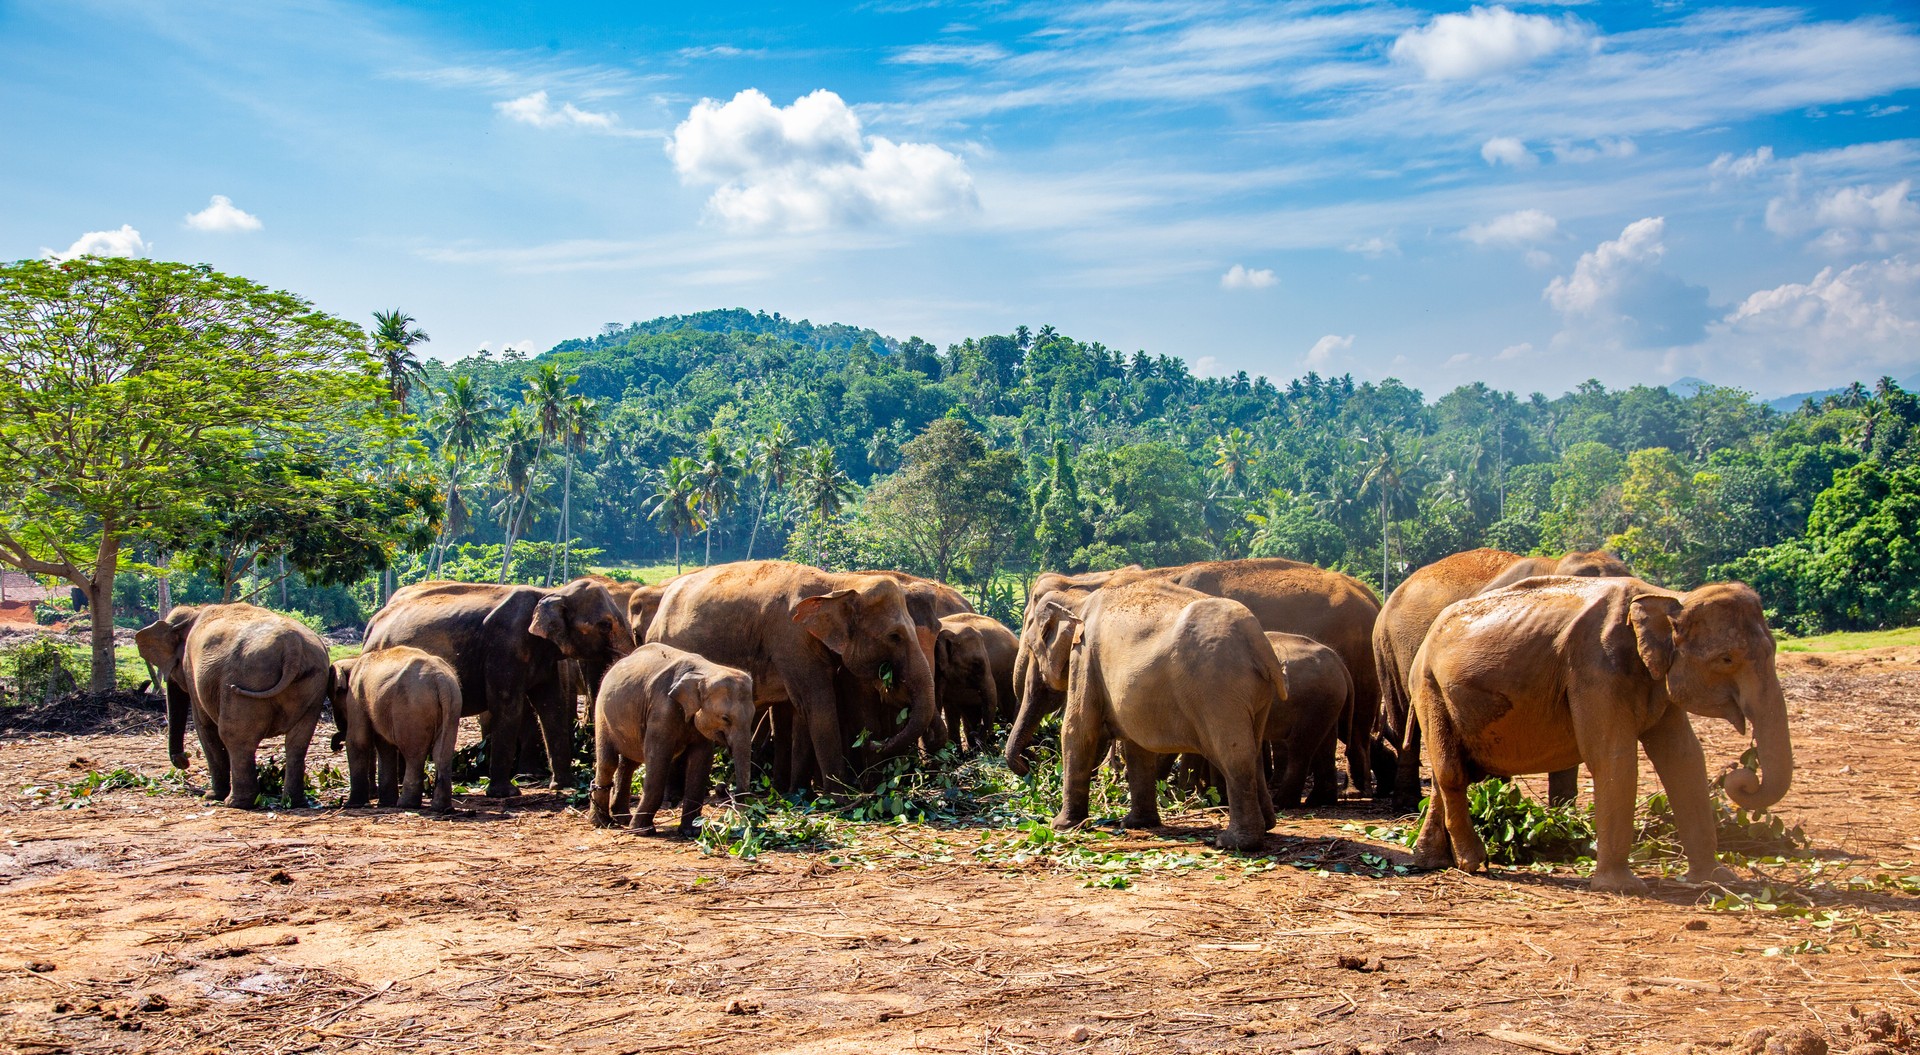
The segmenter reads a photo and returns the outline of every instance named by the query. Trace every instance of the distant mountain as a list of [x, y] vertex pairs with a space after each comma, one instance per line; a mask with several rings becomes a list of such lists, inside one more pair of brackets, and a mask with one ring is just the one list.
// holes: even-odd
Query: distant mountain
[[[1765, 401], [1767, 405], [1780, 412], [1789, 412], [1798, 408], [1803, 401], [1810, 399], [1817, 403], [1826, 397], [1840, 394], [1847, 389], [1843, 387], [1797, 393]], [[1902, 389], [1910, 392], [1920, 390], [1920, 374], [1916, 374], [1897, 382]]]
[[563, 341], [550, 350], [555, 353], [596, 350], [623, 345], [634, 336], [649, 336], [684, 330], [693, 330], [718, 334], [742, 333], [765, 334], [823, 351], [845, 351], [863, 342], [878, 354], [898, 350], [901, 342], [870, 329], [832, 323], [816, 325], [807, 320], [791, 320], [779, 314], [737, 308], [708, 310], [685, 315], [667, 316], [623, 326], [608, 323], [596, 337]]
[[1688, 398], [1698, 393], [1701, 389], [1713, 387], [1712, 383], [1689, 375], [1663, 386], [1675, 395], [1683, 398]]

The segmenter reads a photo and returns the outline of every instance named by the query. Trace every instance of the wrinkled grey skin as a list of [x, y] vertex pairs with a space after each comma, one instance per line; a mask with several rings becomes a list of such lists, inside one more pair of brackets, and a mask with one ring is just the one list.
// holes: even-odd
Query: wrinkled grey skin
[[209, 767], [210, 796], [238, 809], [254, 808], [259, 791], [256, 755], [259, 744], [270, 736], [285, 736], [285, 805], [304, 807], [305, 758], [326, 696], [329, 663], [326, 647], [310, 629], [284, 616], [246, 603], [174, 607], [168, 615], [136, 632], [135, 641], [141, 657], [161, 674], [167, 688], [169, 757], [175, 768], [187, 769], [189, 762], [184, 750], [184, 729], [190, 712]]

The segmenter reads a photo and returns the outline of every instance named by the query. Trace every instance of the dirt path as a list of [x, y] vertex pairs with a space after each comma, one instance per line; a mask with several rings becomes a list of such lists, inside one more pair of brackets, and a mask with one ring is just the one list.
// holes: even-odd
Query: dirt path
[[[1912, 720], [1920, 708], [1920, 649], [1889, 660], [1782, 657], [1801, 769], [1781, 815], [1804, 826], [1825, 859], [1743, 867], [1745, 899], [1661, 881], [1650, 900], [1590, 894], [1572, 870], [1395, 875], [1407, 854], [1356, 829], [1391, 820], [1360, 805], [1282, 819], [1263, 862], [1222, 857], [1191, 842], [1217, 819], [1185, 815], [1163, 834], [1106, 839], [1093, 857], [1026, 852], [1006, 830], [866, 825], [850, 851], [765, 854], [750, 863], [702, 853], [691, 844], [593, 830], [548, 794], [528, 794], [505, 810], [475, 797], [450, 821], [388, 811], [315, 810], [253, 816], [205, 806], [183, 794], [114, 790], [63, 810], [64, 792], [24, 792], [123, 767], [158, 776], [166, 767], [157, 731], [0, 742], [0, 1048], [24, 1052], [87, 1051], [535, 1051], [704, 1052], [1290, 1052], [1761, 1051], [1743, 1039], [1755, 1027], [1813, 1029], [1843, 1052], [1866, 1038], [1853, 1010], [1920, 1030], [1920, 953], [1912, 946], [1920, 898], [1892, 877], [1920, 875], [1920, 769]], [[1738, 752], [1732, 730], [1699, 723], [1715, 766]], [[1772, 901], [1764, 885], [1800, 891]]]

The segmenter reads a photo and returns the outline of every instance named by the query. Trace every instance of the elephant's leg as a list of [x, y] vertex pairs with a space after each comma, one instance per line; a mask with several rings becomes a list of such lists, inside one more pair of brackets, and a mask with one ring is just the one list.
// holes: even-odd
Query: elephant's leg
[[709, 742], [702, 740], [689, 746], [685, 754], [683, 793], [681, 801], [681, 817], [677, 832], [683, 838], [692, 838], [698, 835], [697, 822], [701, 816], [710, 783], [710, 771], [715, 747]]
[[630, 816], [632, 808], [632, 782], [638, 763], [632, 759], [621, 757], [614, 772], [613, 779], [614, 785], [610, 811], [615, 817]]
[[487, 730], [488, 760], [488, 783], [486, 795], [491, 798], [504, 798], [519, 795], [513, 779], [517, 764], [518, 750], [527, 709], [523, 679], [515, 667], [512, 676], [501, 670], [501, 663], [489, 666], [487, 682], [488, 709], [492, 719]]
[[830, 671], [811, 671], [799, 677], [787, 677], [786, 681], [794, 700], [797, 722], [811, 749], [813, 761], [825, 786], [830, 790], [847, 784], [849, 775], [834, 691], [834, 681]]
[[1122, 826], [1129, 829], [1160, 828], [1162, 821], [1157, 804], [1159, 755], [1123, 738], [1121, 745], [1124, 755], [1129, 793], [1129, 811], [1122, 820]]
[[1100, 720], [1086, 713], [1084, 698], [1087, 694], [1083, 686], [1076, 684], [1068, 702], [1061, 733], [1062, 807], [1052, 822], [1054, 827], [1062, 829], [1071, 828], [1085, 821], [1088, 815], [1090, 783], [1105, 750]]
[[1590, 885], [1593, 890], [1642, 895], [1647, 885], [1632, 873], [1628, 859], [1634, 827], [1634, 810], [1637, 787], [1638, 743], [1630, 730], [1622, 726], [1618, 703], [1597, 693], [1574, 693], [1570, 701], [1579, 751], [1594, 778], [1593, 808], [1596, 835], [1595, 870]]
[[412, 756], [403, 756], [404, 773], [398, 799], [399, 806], [404, 809], [417, 810], [421, 808], [424, 794], [426, 759], [426, 754], [423, 752]]
[[645, 743], [645, 765], [640, 803], [633, 811], [630, 827], [634, 830], [650, 832], [655, 830], [655, 817], [664, 799], [670, 772], [678, 756], [679, 744], [670, 742], [671, 737], [664, 734], [655, 734], [650, 731]]
[[[1416, 862], [1425, 867], [1443, 867], [1447, 860], [1444, 851], [1450, 847], [1452, 862], [1463, 871], [1474, 872], [1484, 867], [1486, 856], [1484, 843], [1473, 829], [1467, 796], [1471, 781], [1463, 750], [1446, 714], [1444, 702], [1437, 699], [1429, 720], [1427, 760], [1432, 773], [1433, 789], [1429, 807], [1429, 820], [1416, 844]], [[1437, 832], [1432, 830], [1436, 820], [1440, 826]]]
[[1374, 709], [1357, 706], [1357, 700], [1347, 708], [1344, 725], [1346, 736], [1346, 758], [1348, 767], [1349, 781], [1356, 793], [1364, 795], [1372, 791], [1371, 764], [1371, 746]]
[[313, 735], [321, 716], [319, 707], [315, 707], [312, 712], [295, 723], [285, 735], [285, 780], [283, 788], [283, 800], [287, 808], [306, 808], [308, 801], [306, 794], [306, 760]]
[[1733, 882], [1737, 877], [1717, 860], [1717, 832], [1702, 749], [1686, 715], [1678, 707], [1670, 707], [1657, 724], [1641, 736], [1641, 741], [1665, 791], [1674, 814], [1676, 829], [1689, 862], [1687, 882]]
[[217, 724], [209, 719], [204, 711], [196, 711], [195, 726], [208, 767], [209, 787], [207, 798], [222, 801], [228, 799], [231, 789], [231, 758]]
[[1299, 807], [1309, 773], [1308, 751], [1296, 749], [1293, 745], [1270, 744], [1278, 764], [1278, 780], [1272, 786], [1272, 797], [1276, 807], [1290, 809]]
[[260, 789], [257, 764], [258, 739], [236, 731], [234, 723], [229, 723], [222, 731], [223, 751], [228, 756], [232, 790], [226, 800], [228, 806], [243, 809], [252, 809], [256, 807]]
[[1548, 806], [1574, 805], [1578, 797], [1578, 784], [1579, 766], [1551, 772], [1548, 781]]
[[1307, 799], [1307, 805], [1312, 806], [1334, 805], [1338, 803], [1339, 793], [1336, 759], [1337, 751], [1337, 731], [1329, 727], [1309, 756], [1309, 766], [1312, 776], [1312, 789]]
[[597, 731], [595, 746], [595, 768], [590, 793], [589, 821], [594, 827], [607, 828], [614, 826], [613, 813], [610, 803], [615, 792], [620, 790], [617, 773], [625, 761], [606, 730], [602, 728]]
[[550, 786], [557, 789], [572, 789], [575, 784], [573, 760], [573, 735], [577, 705], [571, 681], [563, 681], [539, 686], [532, 694], [533, 708], [542, 733], [551, 774]]
[[349, 777], [349, 795], [346, 805], [351, 808], [363, 807], [367, 805], [375, 784], [375, 767], [377, 748], [371, 738], [356, 733], [349, 738], [347, 745]]
[[786, 703], [775, 703], [769, 709], [769, 720], [772, 725], [774, 755], [772, 765], [771, 779], [776, 790], [782, 793], [790, 793], [798, 788], [795, 772], [795, 749], [796, 731], [791, 705]]
[[1421, 732], [1417, 715], [1410, 709], [1407, 716], [1403, 740], [1397, 755], [1393, 803], [1393, 807], [1402, 814], [1417, 811], [1421, 795], [1420, 763], [1422, 750]]
[[398, 788], [402, 761], [398, 751], [393, 745], [383, 740], [378, 743], [377, 753], [378, 761], [378, 774], [377, 801], [379, 806], [389, 808], [396, 806], [398, 801]]
[[1216, 838], [1216, 845], [1227, 850], [1255, 850], [1263, 845], [1266, 832], [1272, 828], [1275, 819], [1272, 799], [1261, 773], [1257, 754], [1248, 743], [1222, 745], [1221, 763], [1222, 781], [1228, 800], [1229, 824]]

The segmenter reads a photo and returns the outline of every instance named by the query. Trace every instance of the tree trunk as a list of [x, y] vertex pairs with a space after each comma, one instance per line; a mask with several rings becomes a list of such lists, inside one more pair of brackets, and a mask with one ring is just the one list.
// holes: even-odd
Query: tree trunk
[[563, 487], [563, 505], [561, 521], [561, 568], [563, 581], [570, 581], [570, 541], [571, 535], [570, 512], [570, 489], [573, 464], [573, 451], [569, 445], [566, 462], [565, 479]]
[[170, 612], [172, 605], [171, 599], [170, 578], [167, 571], [171, 556], [159, 561], [159, 566], [162, 570], [157, 580], [157, 601], [159, 618], [165, 618]]
[[1391, 591], [1389, 579], [1389, 560], [1388, 537], [1389, 532], [1388, 517], [1387, 493], [1383, 485], [1381, 503], [1382, 548], [1382, 587], [1381, 596], [1383, 601]]
[[277, 570], [279, 578], [280, 597], [283, 611], [290, 608], [287, 580], [288, 576], [285, 554], [283, 550], [278, 556], [278, 566]]
[[753, 551], [770, 492], [770, 484], [763, 482], [762, 490], [749, 540], [745, 560], [752, 560]]
[[104, 532], [94, 573], [91, 580], [81, 584], [86, 593], [91, 617], [91, 689], [99, 693], [115, 689], [116, 663], [113, 630], [114, 610], [113, 589], [115, 581], [120, 538], [110, 530]]
[[681, 548], [681, 538], [676, 531], [673, 536], [675, 540], [675, 553], [676, 576], [682, 573]]

